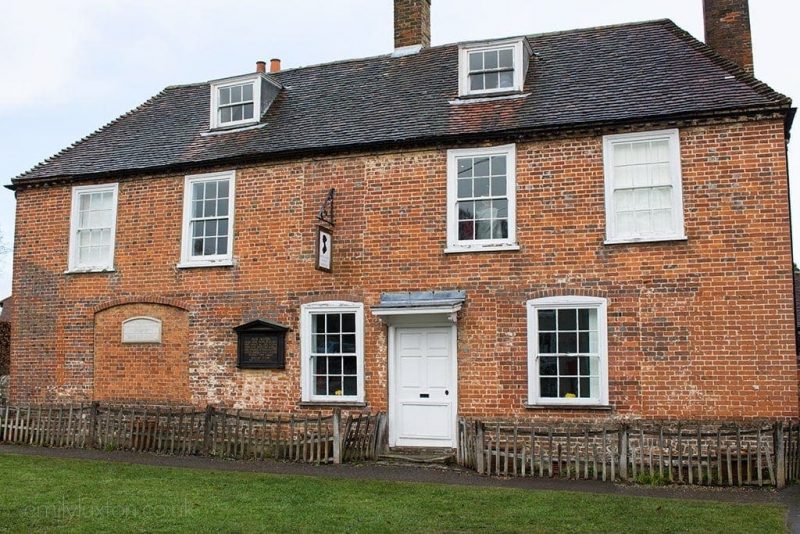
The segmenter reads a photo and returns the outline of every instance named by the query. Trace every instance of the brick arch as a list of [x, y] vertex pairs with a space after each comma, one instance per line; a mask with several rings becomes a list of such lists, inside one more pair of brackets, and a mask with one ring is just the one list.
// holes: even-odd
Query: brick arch
[[605, 290], [581, 288], [582, 287], [557, 287], [538, 290], [530, 293], [528, 298], [533, 299], [549, 297], [572, 296], [583, 296], [603, 298], [608, 298], [608, 294]]
[[96, 314], [100, 312], [117, 306], [129, 304], [155, 304], [173, 307], [186, 311], [190, 310], [188, 303], [181, 299], [157, 296], [124, 296], [105, 301], [97, 305], [92, 309], [92, 313]]

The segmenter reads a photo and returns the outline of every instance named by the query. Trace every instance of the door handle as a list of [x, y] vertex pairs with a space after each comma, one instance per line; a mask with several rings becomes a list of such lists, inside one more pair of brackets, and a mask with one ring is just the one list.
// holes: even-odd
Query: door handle
[[418, 396], [420, 396], [420, 398], [428, 398], [431, 396], [427, 393], [422, 393]]
[[449, 390], [445, 390], [445, 395], [448, 396], [449, 396]]

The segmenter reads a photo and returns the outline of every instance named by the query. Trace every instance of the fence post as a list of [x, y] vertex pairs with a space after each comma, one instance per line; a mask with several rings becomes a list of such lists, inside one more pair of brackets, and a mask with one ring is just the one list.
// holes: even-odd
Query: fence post
[[89, 448], [95, 448], [97, 444], [96, 437], [96, 433], [98, 421], [99, 411], [99, 403], [95, 401], [91, 403], [90, 407], [89, 420]]
[[342, 452], [341, 431], [340, 427], [341, 413], [339, 408], [335, 408], [333, 412], [332, 424], [333, 428], [333, 464], [340, 464], [342, 460]]
[[629, 434], [627, 425], [622, 425], [620, 429], [619, 458], [619, 471], [621, 480], [626, 481], [628, 480], [628, 445]]
[[214, 407], [211, 405], [207, 405], [204, 416], [203, 425], [203, 441], [202, 456], [209, 456], [212, 446], [212, 439], [213, 437], [211, 433], [212, 421], [214, 414]]
[[485, 447], [484, 424], [480, 421], [476, 423], [477, 429], [474, 446], [475, 450], [476, 464], [478, 474], [485, 474]]
[[776, 422], [774, 428], [774, 440], [775, 457], [776, 479], [776, 485], [778, 489], [784, 488], [786, 483], [785, 456], [783, 422]]

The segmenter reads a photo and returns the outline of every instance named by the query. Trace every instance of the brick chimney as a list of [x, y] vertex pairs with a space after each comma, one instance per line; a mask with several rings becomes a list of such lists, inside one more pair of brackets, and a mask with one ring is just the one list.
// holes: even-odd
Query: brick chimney
[[265, 73], [266, 68], [266, 64], [265, 61], [257, 61], [256, 64], [256, 72], [259, 73]]
[[748, 0], [703, 0], [705, 42], [719, 54], [729, 60], [737, 64], [749, 73], [753, 74], [753, 62], [752, 47]]
[[394, 0], [394, 26], [395, 48], [419, 45], [426, 47], [430, 46], [430, 18], [431, 0]]
[[277, 58], [272, 58], [270, 61], [270, 71], [271, 73], [278, 72], [281, 70], [281, 60]]

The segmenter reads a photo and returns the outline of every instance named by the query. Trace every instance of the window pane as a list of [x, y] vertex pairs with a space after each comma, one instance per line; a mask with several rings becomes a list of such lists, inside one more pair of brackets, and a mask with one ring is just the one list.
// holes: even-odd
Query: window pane
[[357, 377], [345, 376], [344, 379], [344, 383], [343, 394], [349, 396], [353, 396], [357, 395]]
[[540, 331], [554, 331], [556, 328], [556, 310], [538, 310], [538, 327]]
[[505, 49], [500, 51], [499, 52], [499, 68], [513, 68], [513, 51], [510, 49]]
[[192, 255], [197, 256], [202, 255], [203, 253], [203, 239], [193, 239], [192, 244]]
[[348, 375], [353, 375], [357, 374], [357, 359], [354, 355], [349, 357], [343, 357], [343, 374]]
[[492, 209], [493, 217], [502, 218], [508, 218], [508, 201], [505, 199], [501, 199], [497, 200], [492, 200]]
[[333, 313], [326, 316], [326, 331], [330, 333], [337, 333], [341, 331], [340, 324], [340, 315], [337, 313]]
[[228, 242], [228, 241], [227, 237], [219, 237], [217, 240], [216, 248], [217, 254], [227, 254]]
[[494, 176], [506, 176], [506, 156], [493, 156], [491, 159], [491, 174]]
[[252, 119], [254, 116], [254, 108], [253, 104], [245, 104], [242, 108], [243, 111], [242, 114], [243, 119]]
[[216, 255], [216, 238], [204, 238], [204, 248], [203, 255]]
[[575, 377], [569, 377], [565, 378], [559, 378], [559, 393], [561, 398], [572, 398], [578, 396], [578, 379]]
[[219, 104], [222, 105], [226, 105], [230, 103], [230, 88], [222, 88], [220, 89], [219, 90]]
[[586, 353], [590, 352], [589, 333], [587, 332], [579, 332], [579, 353]]
[[559, 309], [558, 312], [558, 326], [559, 330], [577, 330], [576, 309]]
[[315, 374], [319, 375], [320, 374], [327, 374], [327, 358], [323, 357], [314, 357], [315, 365]]
[[325, 335], [313, 335], [314, 342], [313, 349], [315, 353], [323, 354], [326, 352], [325, 347]]
[[474, 221], [459, 221], [459, 240], [470, 240], [474, 239]]
[[328, 370], [329, 374], [342, 374], [342, 357], [337, 356], [335, 357], [328, 357]]
[[327, 376], [317, 376], [315, 379], [315, 395], [327, 395]]
[[497, 72], [492, 72], [484, 74], [485, 82], [485, 89], [494, 89], [498, 88], [499, 81], [498, 79], [499, 77]]
[[474, 186], [474, 197], [482, 197], [489, 196], [489, 190], [490, 192], [489, 183], [490, 182], [489, 178], [475, 178], [473, 182]]
[[485, 220], [475, 221], [475, 239], [491, 239], [491, 221]]
[[458, 190], [457, 192], [458, 198], [468, 198], [472, 196], [472, 179], [458, 179]]
[[204, 200], [204, 217], [212, 217], [216, 216], [216, 200]]
[[354, 353], [356, 349], [356, 343], [354, 334], [346, 334], [342, 336], [342, 353]]
[[473, 167], [471, 158], [459, 158], [457, 161], [458, 170], [458, 174], [459, 178], [472, 177], [472, 169]]
[[483, 90], [484, 86], [483, 81], [483, 74], [476, 74], [474, 75], [470, 75], [470, 89], [474, 91]]
[[331, 395], [339, 396], [343, 395], [342, 384], [342, 378], [339, 376], [329, 376], [328, 394]]
[[463, 201], [458, 203], [459, 219], [462, 220], [470, 220], [475, 218], [475, 202], [469, 201]]
[[232, 115], [231, 108], [227, 107], [228, 108], [222, 108], [220, 111], [220, 122], [223, 123], [231, 122], [231, 117]]
[[488, 51], [484, 53], [484, 69], [488, 70], [491, 69], [496, 69], [498, 66], [498, 51]]
[[484, 158], [475, 158], [474, 163], [474, 176], [486, 177], [490, 175], [490, 158], [486, 157]]
[[243, 101], [252, 101], [253, 99], [253, 86], [252, 84], [248, 84], [243, 86]]
[[513, 80], [513, 71], [503, 71], [499, 73], [499, 88], [512, 88], [514, 83]]
[[312, 317], [312, 331], [315, 333], [325, 333], [325, 316], [322, 314], [314, 314]]
[[563, 376], [566, 375], [578, 375], [578, 357], [559, 357], [559, 375]]
[[237, 121], [242, 120], [242, 106], [235, 106], [229, 109], [231, 109], [231, 120], [233, 121]]
[[540, 378], [540, 396], [546, 398], [554, 398], [558, 397], [557, 378]]
[[557, 357], [540, 357], [540, 374], [544, 376], [553, 376], [557, 375]]
[[577, 334], [573, 332], [559, 332], [558, 337], [558, 352], [561, 353], [571, 353], [569, 354], [577, 353]]
[[507, 220], [503, 219], [496, 219], [492, 221], [492, 239], [504, 239], [508, 238], [508, 225]]
[[579, 381], [580, 390], [579, 395], [580, 398], [587, 398], [591, 397], [590, 390], [590, 378], [580, 378]]
[[477, 71], [483, 69], [483, 54], [479, 52], [474, 52], [469, 54], [469, 67], [470, 71]]
[[492, 205], [492, 201], [478, 201], [474, 203], [475, 207], [475, 217], [479, 219], [488, 219], [493, 216]]
[[356, 331], [355, 326], [355, 313], [345, 313], [341, 315], [342, 319], [342, 332], [349, 332], [353, 333]]
[[589, 361], [590, 363], [590, 357], [579, 357], [579, 374], [585, 376], [590, 374], [589, 372], [590, 366]]
[[217, 235], [222, 236], [227, 236], [228, 234], [228, 220], [226, 219], [221, 219], [217, 221]]
[[243, 101], [242, 100], [242, 86], [234, 86], [230, 88], [231, 96], [231, 103], [235, 103]]
[[217, 196], [220, 198], [227, 198], [229, 195], [229, 180], [221, 180], [217, 182]]
[[585, 309], [578, 309], [578, 325], [579, 329], [584, 330], [589, 329], [589, 311], [591, 310]]
[[549, 333], [539, 332], [539, 354], [549, 354], [556, 353], [557, 348], [556, 341], [556, 333]]

